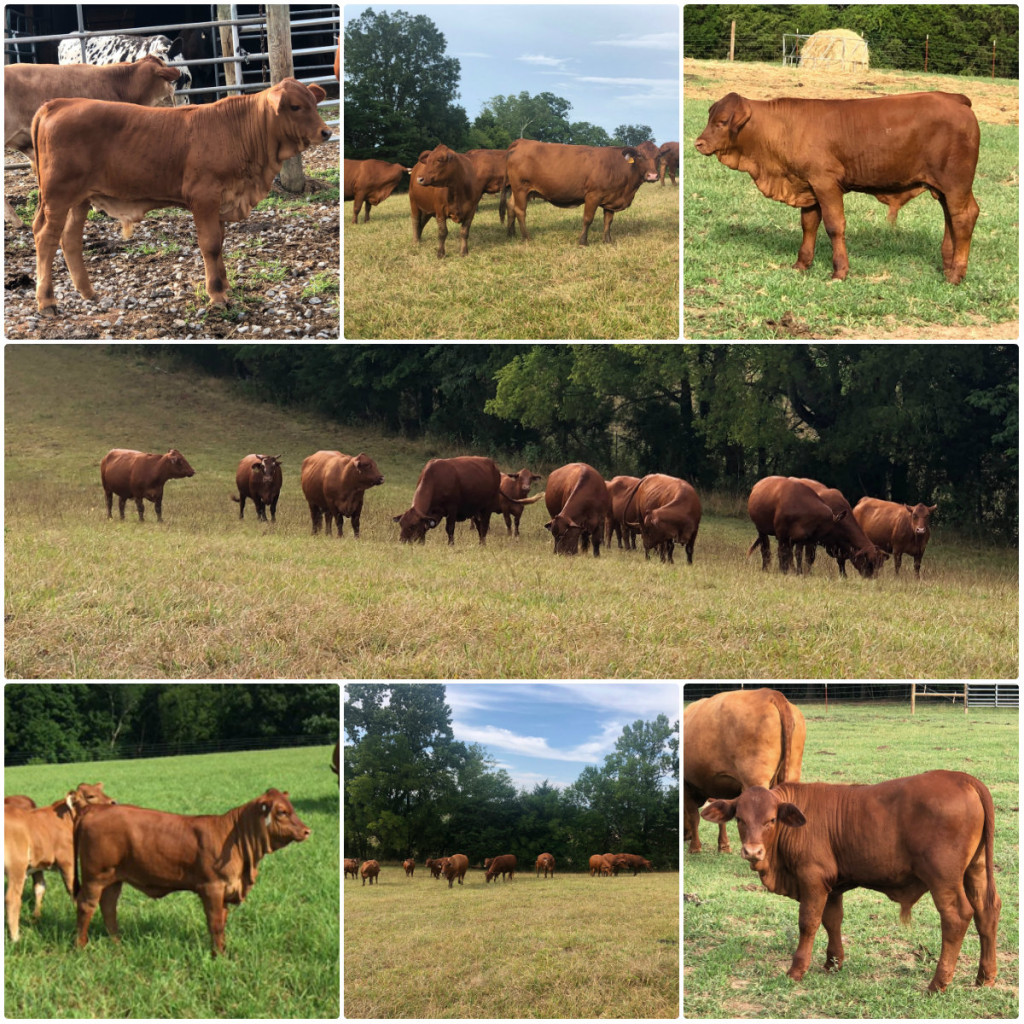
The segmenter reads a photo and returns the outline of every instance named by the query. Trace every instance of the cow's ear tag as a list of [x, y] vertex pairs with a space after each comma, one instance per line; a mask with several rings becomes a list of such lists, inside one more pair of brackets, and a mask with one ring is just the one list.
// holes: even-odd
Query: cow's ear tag
[[272, 814], [268, 813], [265, 819], [265, 826], [269, 829], [271, 821], [271, 815]]
[[631, 156], [627, 156], [626, 159], [629, 164], [633, 164], [635, 159]]

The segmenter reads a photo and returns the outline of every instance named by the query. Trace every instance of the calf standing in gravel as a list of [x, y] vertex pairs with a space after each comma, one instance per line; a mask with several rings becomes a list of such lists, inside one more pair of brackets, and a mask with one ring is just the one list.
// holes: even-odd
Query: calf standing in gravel
[[37, 258], [37, 300], [40, 314], [56, 315], [51, 266], [59, 244], [76, 289], [87, 300], [96, 298], [83, 261], [83, 228], [90, 205], [120, 220], [126, 229], [154, 208], [173, 207], [188, 209], [193, 215], [206, 273], [206, 287], [211, 306], [224, 307], [228, 304], [227, 274], [223, 259], [224, 223], [246, 219], [255, 204], [265, 197], [285, 160], [329, 139], [332, 133], [316, 110], [326, 95], [320, 85], [305, 86], [293, 78], [287, 78], [258, 94], [229, 97], [208, 105], [160, 109], [82, 99], [55, 99], [43, 105], [35, 115], [31, 130], [40, 184], [40, 202], [33, 224]]

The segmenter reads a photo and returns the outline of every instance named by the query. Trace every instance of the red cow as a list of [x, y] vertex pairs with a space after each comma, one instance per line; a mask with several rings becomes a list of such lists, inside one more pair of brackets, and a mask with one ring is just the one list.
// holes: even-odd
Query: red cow
[[281, 456], [271, 456], [256, 454], [249, 454], [242, 459], [236, 471], [236, 485], [239, 493], [238, 497], [232, 496], [232, 500], [240, 504], [239, 518], [244, 518], [245, 499], [251, 499], [256, 509], [259, 520], [267, 522], [266, 507], [270, 508], [272, 522], [276, 520], [276, 509], [282, 484]]
[[736, 818], [743, 847], [741, 853], [769, 891], [799, 900], [799, 942], [787, 976], [801, 981], [810, 964], [814, 938], [822, 922], [828, 935], [825, 970], [840, 970], [844, 959], [842, 933], [844, 893], [859, 886], [882, 892], [901, 907], [901, 923], [909, 924], [912, 906], [926, 893], [930, 893], [941, 918], [941, 954], [928, 991], [944, 991], [951, 980], [972, 914], [980, 939], [980, 960], [976, 985], [993, 986], [997, 971], [996, 943], [1001, 901], [995, 888], [993, 855], [994, 807], [988, 787], [969, 774], [940, 770], [872, 785], [847, 785], [786, 783], [771, 789], [752, 787], [733, 800], [713, 800], [701, 813], [705, 819], [721, 823]]
[[748, 499], [748, 512], [758, 532], [758, 537], [748, 550], [747, 557], [759, 546], [762, 552], [762, 568], [767, 571], [770, 560], [770, 535], [778, 538], [778, 557], [780, 570], [786, 574], [793, 562], [793, 544], [820, 543], [843, 554], [851, 560], [862, 576], [869, 577], [882, 565], [885, 557], [864, 535], [853, 516], [842, 509], [835, 511], [809, 487], [795, 478], [773, 476], [757, 481]]
[[619, 475], [606, 482], [611, 504], [611, 512], [607, 520], [606, 545], [610, 545], [613, 533], [617, 536], [619, 549], [624, 547], [628, 550], [635, 550], [637, 530], [629, 524], [638, 520], [635, 503], [636, 489], [642, 479], [633, 476]]
[[508, 151], [507, 174], [514, 207], [508, 221], [508, 235], [514, 235], [517, 220], [525, 241], [529, 239], [526, 227], [526, 204], [530, 195], [535, 194], [560, 207], [584, 206], [583, 229], [578, 241], [581, 246], [587, 245], [589, 229], [599, 205], [604, 211], [604, 242], [611, 243], [610, 230], [614, 213], [628, 208], [641, 184], [656, 181], [658, 174], [653, 159], [633, 147], [599, 147], [545, 143], [521, 138], [514, 141]]
[[443, 873], [448, 881], [449, 888], [453, 888], [453, 881], [457, 878], [460, 885], [464, 885], [464, 879], [468, 866], [468, 858], [464, 855], [460, 854], [456, 854], [444, 859]]
[[605, 861], [603, 855], [592, 855], [589, 859], [589, 869], [591, 877], [598, 875], [602, 876], [606, 874], [605, 869]]
[[427, 859], [426, 864], [427, 869], [431, 872], [432, 876], [436, 881], [441, 875], [448, 858], [439, 858], [437, 859]]
[[113, 449], [100, 461], [101, 481], [104, 490], [108, 517], [112, 519], [112, 502], [114, 493], [118, 495], [120, 518], [125, 519], [125, 506], [129, 497], [135, 501], [140, 521], [144, 521], [143, 499], [153, 502], [158, 522], [162, 521], [162, 501], [164, 485], [170, 479], [193, 477], [194, 471], [179, 451], [172, 449], [163, 455], [144, 453], [135, 450]]
[[447, 222], [449, 218], [460, 224], [460, 256], [467, 256], [470, 227], [486, 183], [477, 173], [473, 159], [452, 150], [444, 144], [439, 144], [433, 151], [423, 151], [411, 173], [409, 194], [414, 240], [419, 245], [422, 230], [431, 217], [436, 217], [438, 232], [437, 258], [445, 257], [445, 243], [448, 233]]
[[515, 855], [502, 855], [489, 860], [486, 866], [485, 882], [488, 883], [500, 873], [504, 881], [507, 872], [508, 880], [514, 880], [514, 876], [517, 864], [517, 859]]
[[362, 885], [365, 887], [368, 878], [371, 886], [376, 882], [379, 884], [379, 877], [380, 866], [377, 861], [372, 859], [363, 862], [360, 869], [360, 873], [362, 878]]
[[650, 861], [638, 855], [624, 853], [616, 855], [614, 859], [619, 870], [627, 869], [632, 871], [634, 878], [640, 870], [641, 871], [649, 872], [654, 870]]
[[891, 554], [895, 573], [899, 574], [903, 553], [913, 555], [915, 572], [919, 578], [922, 558], [930, 535], [929, 520], [937, 505], [927, 506], [920, 502], [914, 506], [896, 503], [864, 496], [853, 510], [853, 515], [868, 538], [882, 550]]
[[[807, 486], [823, 501], [830, 507], [834, 515], [842, 512], [852, 540], [859, 547], [870, 550], [874, 546], [857, 522], [850, 504], [841, 491], [809, 478], [792, 478]], [[816, 549], [816, 541], [811, 541], [802, 545], [796, 544], [794, 549], [798, 572], [802, 570], [801, 551], [805, 554], [809, 572], [815, 559]], [[826, 554], [836, 559], [840, 575], [845, 577], [846, 547], [829, 542], [826, 546]], [[887, 555], [877, 548], [874, 560], [876, 570], [880, 570]]]
[[662, 474], [649, 474], [638, 483], [634, 500], [637, 520], [626, 524], [633, 528], [639, 528], [643, 539], [645, 559], [649, 558], [649, 551], [653, 546], [658, 549], [661, 561], [673, 563], [673, 550], [676, 540], [685, 547], [688, 563], [692, 564], [694, 546], [702, 512], [700, 500], [694, 488], [685, 480]]
[[358, 874], [359, 868], [359, 863], [357, 859], [352, 859], [346, 858], [344, 861], [344, 873], [346, 877], [350, 874], [355, 878]]
[[944, 273], [948, 282], [958, 284], [966, 274], [972, 234], [980, 210], [971, 190], [979, 153], [980, 130], [968, 96], [940, 92], [921, 92], [898, 95], [847, 100], [787, 98], [756, 102], [731, 92], [710, 107], [708, 124], [694, 144], [702, 155], [715, 155], [726, 167], [748, 172], [763, 195], [801, 209], [803, 239], [794, 268], [805, 271], [812, 263], [818, 226], [823, 219], [833, 248], [833, 280], [844, 280], [848, 272], [843, 194], [852, 191], [886, 194], [885, 202], [924, 184], [941, 203], [945, 219], [945, 232], [941, 248]]
[[454, 545], [455, 522], [471, 519], [478, 532], [480, 543], [485, 543], [491, 514], [499, 511], [500, 471], [492, 459], [473, 456], [460, 456], [455, 458], [430, 460], [421, 472], [410, 508], [402, 515], [393, 517], [393, 522], [400, 524], [400, 540], [424, 542], [426, 531], [435, 527], [445, 518], [449, 545]]
[[403, 175], [410, 173], [410, 169], [400, 164], [374, 159], [357, 160], [353, 159], [344, 159], [344, 175], [345, 201], [354, 200], [352, 224], [357, 224], [359, 214], [365, 204], [365, 221], [370, 220], [370, 207], [378, 205], [388, 197], [402, 180]]
[[537, 857], [536, 866], [536, 872], [538, 877], [542, 869], [544, 872], [544, 877], [547, 878], [549, 871], [553, 879], [555, 864], [553, 856], [549, 853], [543, 853]]
[[592, 541], [594, 557], [599, 557], [599, 548], [604, 535], [605, 521], [611, 514], [611, 503], [605, 481], [597, 471], [587, 464], [573, 463], [559, 468], [549, 475], [545, 495], [546, 507], [552, 518], [544, 527], [554, 536], [554, 550], [556, 554], [576, 554], [581, 541], [584, 552]]
[[[779, 692], [768, 688], [724, 692], [688, 705], [684, 711], [684, 840], [690, 839], [689, 853], [701, 852], [698, 810], [708, 797], [734, 797], [753, 785], [767, 787], [800, 780], [806, 729], [803, 714]], [[723, 823], [719, 830], [719, 852], [730, 852], [726, 829]]]
[[194, 891], [203, 902], [214, 957], [225, 952], [224, 935], [228, 905], [241, 903], [254, 885], [260, 858], [293, 842], [303, 842], [311, 832], [297, 816], [287, 794], [272, 788], [253, 801], [220, 815], [187, 816], [125, 805], [94, 807], [77, 822], [74, 833], [75, 871], [74, 889], [77, 902], [77, 946], [84, 947], [88, 940], [88, 927], [98, 903], [102, 906], [103, 920], [111, 937], [118, 941], [117, 904], [124, 881], [155, 899], [176, 891]]
[[338, 451], [321, 450], [303, 460], [301, 471], [301, 486], [310, 510], [313, 535], [318, 534], [323, 519], [326, 533], [330, 537], [332, 519], [337, 524], [337, 537], [342, 538], [344, 517], [350, 517], [354, 536], [358, 538], [365, 491], [371, 487], [383, 485], [384, 478], [373, 459], [363, 453], [351, 457]]
[[505, 185], [506, 179], [507, 150], [487, 149], [470, 149], [465, 154], [472, 162], [483, 194], [499, 194], [499, 223], [505, 223], [507, 205]]
[[673, 185], [677, 184], [676, 180], [679, 164], [679, 141], [663, 143], [659, 150], [658, 163], [660, 184], [664, 187], [666, 172], [671, 178]]
[[508, 534], [512, 535], [514, 522], [514, 536], [518, 538], [520, 519], [525, 507], [541, 499], [542, 494], [526, 501], [533, 483], [543, 478], [523, 467], [516, 475], [503, 473], [501, 477], [498, 508], [505, 521]]
[[407, 859], [402, 863], [407, 877], [413, 877], [415, 866], [415, 859]]

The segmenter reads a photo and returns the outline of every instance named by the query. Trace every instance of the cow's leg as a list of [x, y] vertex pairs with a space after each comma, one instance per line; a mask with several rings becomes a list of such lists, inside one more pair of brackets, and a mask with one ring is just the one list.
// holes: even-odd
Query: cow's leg
[[350, 522], [354, 538], [358, 538], [360, 534], [361, 510], [353, 513], [350, 517]]
[[524, 241], [528, 241], [529, 237], [526, 226], [526, 207], [528, 196], [528, 190], [523, 189], [518, 192], [512, 190], [513, 209], [508, 223], [507, 234], [514, 237], [516, 223], [518, 223]]
[[[586, 196], [584, 206], [584, 212], [582, 226], [582, 232], [578, 240], [580, 246], [588, 246], [588, 233], [593, 220], [595, 216], [598, 204], [596, 194], [591, 193]], [[604, 240], [610, 241], [610, 236]]]
[[894, 548], [893, 557], [894, 574], [898, 576], [901, 567], [902, 557], [902, 551]]
[[938, 885], [932, 889], [933, 900], [940, 915], [942, 939], [940, 956], [935, 973], [928, 987], [928, 992], [943, 992], [952, 978], [958, 958], [962, 943], [974, 911], [962, 885], [958, 879], [955, 884]]
[[365, 195], [357, 190], [354, 195], [352, 224], [358, 224], [358, 217], [364, 203]]
[[[37, 919], [41, 916], [41, 907], [46, 888], [43, 871], [35, 871], [32, 876], [33, 880], [34, 908], [33, 913], [33, 917]], [[72, 884], [73, 878], [70, 871], [63, 877], [70, 896], [72, 894]]]
[[105, 491], [105, 499], [108, 517], [108, 520], [112, 518], [113, 493], [109, 491]]
[[266, 517], [264, 505], [261, 499], [254, 495], [252, 499], [254, 506], [255, 506], [258, 520], [266, 521]]
[[[445, 523], [445, 528], [448, 539], [449, 546], [454, 546], [454, 535], [456, 523], [456, 520], [454, 516], [447, 516]], [[424, 541], [425, 539], [425, 532], [424, 534]]]
[[845, 236], [845, 215], [841, 189], [833, 179], [825, 182], [810, 182], [816, 196], [826, 231], [832, 244], [833, 254], [833, 280], [845, 280], [849, 267]]
[[827, 894], [823, 892], [812, 892], [803, 896], [800, 903], [799, 920], [800, 939], [791, 966], [787, 973], [789, 977], [795, 981], [801, 980], [809, 967], [811, 959], [814, 939], [820, 925], [826, 904]]
[[90, 205], [87, 201], [74, 206], [69, 211], [61, 238], [61, 245], [66, 263], [75, 288], [85, 300], [95, 300], [95, 295], [84, 264], [83, 249], [84, 228]]
[[[136, 498], [135, 501], [140, 522], [144, 522], [144, 502], [142, 498]], [[158, 511], [158, 522], [159, 520], [159, 509]]]
[[614, 215], [614, 211], [604, 209], [604, 222], [603, 241], [610, 244], [612, 241], [610, 233], [612, 223]]
[[991, 905], [987, 904], [985, 897], [988, 891], [988, 886], [984, 855], [980, 853], [968, 867], [964, 879], [965, 892], [974, 912], [974, 919], [980, 941], [980, 956], [978, 973], [975, 984], [981, 986], [990, 986], [994, 984], [997, 972], [996, 949], [997, 928], [1001, 909], [1001, 900], [997, 893], [993, 890]]
[[841, 931], [844, 910], [843, 905], [843, 893], [834, 891], [829, 894], [822, 915], [822, 921], [828, 936], [828, 942], [824, 967], [828, 971], [837, 971], [841, 969], [844, 959], [844, 952]]
[[337, 531], [337, 536], [340, 541], [343, 535], [344, 516], [340, 511], [336, 511], [333, 515]]
[[684, 781], [684, 841], [689, 840], [688, 853], [700, 853], [702, 849], [698, 832], [701, 819], [699, 815], [699, 804], [702, 802]]
[[246, 500], [246, 496], [240, 492], [239, 503], [239, 518], [244, 520], [244, 509]]
[[473, 217], [472, 214], [463, 220], [460, 230], [460, 256], [466, 256], [468, 253], [468, 238]]
[[796, 263], [793, 265], [794, 269], [805, 270], [811, 266], [814, 256], [816, 238], [821, 219], [821, 210], [819, 205], [801, 209], [801, 225], [803, 236]]
[[480, 544], [485, 544], [486, 538], [489, 528], [490, 517], [491, 513], [487, 512], [473, 517], [473, 521], [478, 533]]
[[363, 205], [364, 219], [364, 223], [368, 222], [370, 218], [371, 208], [371, 203], [368, 197], [364, 199]]
[[440, 259], [445, 257], [445, 243], [448, 235], [447, 216], [440, 216], [435, 214], [438, 230], [438, 242], [437, 257]]
[[22, 892], [27, 871], [27, 864], [12, 864], [7, 866], [8, 886], [5, 896], [6, 915], [11, 941], [16, 943], [19, 938], [20, 916]]
[[697, 532], [695, 529], [685, 546], [688, 564], [692, 564], [693, 560], [693, 554]]
[[104, 924], [113, 942], [120, 942], [117, 918], [117, 904], [120, 896], [123, 882], [117, 881], [107, 886], [103, 891], [99, 900], [99, 904]]
[[310, 504], [309, 506], [312, 523], [312, 535], [316, 535], [319, 531], [321, 527], [322, 517], [322, 512], [318, 505]]
[[217, 205], [198, 207], [193, 211], [199, 245], [205, 268], [206, 288], [211, 307], [226, 307], [228, 303], [227, 289], [228, 285], [227, 273], [223, 257], [224, 226], [221, 222]]
[[120, 519], [123, 521], [125, 518], [125, 511], [127, 499], [128, 498], [119, 496], [118, 502], [119, 506]]
[[923, 555], [923, 551], [914, 554], [914, 562], [915, 576], [920, 577], [921, 562]]
[[76, 900], [77, 905], [76, 924], [77, 931], [76, 944], [79, 948], [84, 948], [88, 941], [88, 928], [97, 907], [103, 888], [101, 884], [95, 881], [82, 881]]
[[778, 545], [778, 559], [780, 571], [784, 573], [788, 573], [793, 561], [792, 543], [787, 539], [777, 538]]
[[69, 206], [50, 205], [46, 200], [41, 200], [32, 225], [37, 257], [37, 285], [36, 294], [38, 310], [42, 315], [56, 315], [56, 308], [53, 287], [53, 263], [69, 211]]
[[198, 890], [198, 894], [203, 903], [212, 945], [212, 953], [214, 957], [225, 952], [225, 944], [224, 935], [227, 915], [227, 911], [224, 901], [222, 887], [203, 887]]
[[270, 503], [271, 519], [272, 522], [276, 522], [276, 507], [279, 499], [279, 495], [275, 495]]
[[946, 266], [946, 240], [944, 237], [943, 250], [944, 272], [948, 283], [959, 284], [966, 274], [973, 231], [979, 214], [979, 207], [972, 193], [968, 191], [965, 196], [954, 195], [940, 197], [946, 219], [946, 234], [952, 236], [952, 245], [951, 266]]

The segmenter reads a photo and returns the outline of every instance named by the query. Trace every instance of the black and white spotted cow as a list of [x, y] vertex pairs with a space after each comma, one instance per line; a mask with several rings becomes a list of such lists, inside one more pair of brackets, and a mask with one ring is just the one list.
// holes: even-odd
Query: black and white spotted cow
[[85, 60], [82, 56], [82, 39], [66, 39], [61, 41], [58, 47], [58, 60], [60, 64], [72, 64], [85, 63], [93, 65], [103, 65], [121, 62], [133, 62], [151, 54], [163, 59], [168, 65], [179, 68], [180, 76], [174, 98], [175, 105], [189, 104], [187, 93], [192, 84], [191, 73], [181, 57], [181, 38], [173, 40], [164, 35], [147, 36], [120, 34], [111, 34], [85, 38]]

